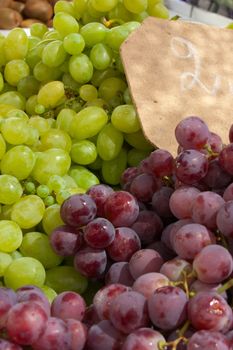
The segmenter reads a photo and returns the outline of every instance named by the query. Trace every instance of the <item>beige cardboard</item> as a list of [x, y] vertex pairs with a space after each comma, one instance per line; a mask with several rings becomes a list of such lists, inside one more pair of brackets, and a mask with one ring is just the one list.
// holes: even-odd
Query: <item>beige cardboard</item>
[[222, 29], [199, 24], [177, 21], [162, 20], [149, 17], [142, 24], [121, 46], [121, 55], [131, 93], [141, 121], [143, 130], [147, 138], [156, 146], [170, 150], [175, 155], [177, 148], [177, 144], [174, 134], [175, 128], [179, 121], [187, 116], [194, 115], [198, 116], [206, 121], [211, 131], [218, 133], [225, 143], [229, 143], [228, 136], [229, 129], [233, 121], [233, 31], [228, 29]]

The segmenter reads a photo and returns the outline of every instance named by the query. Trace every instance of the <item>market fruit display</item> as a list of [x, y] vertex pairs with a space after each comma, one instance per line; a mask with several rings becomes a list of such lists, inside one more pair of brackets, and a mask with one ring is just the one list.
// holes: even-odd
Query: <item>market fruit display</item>
[[233, 259], [232, 254], [233, 184], [233, 127], [229, 131], [229, 145], [223, 145], [220, 137], [211, 132], [211, 125], [207, 126], [200, 116], [189, 116], [181, 121], [174, 130], [178, 148], [176, 155], [152, 145], [143, 135], [139, 118], [132, 102], [119, 53], [120, 46], [130, 33], [138, 28], [142, 20], [149, 15], [167, 18], [169, 14], [163, 3], [157, 0], [118, 1], [114, 0], [77, 0], [72, 2], [60, 1], [56, 3], [52, 31], [40, 23], [32, 24], [29, 35], [19, 27], [0, 37], [0, 280], [0, 349], [71, 350], [132, 350], [141, 349], [174, 350], [187, 349], [229, 350], [233, 348], [232, 325], [232, 281]]

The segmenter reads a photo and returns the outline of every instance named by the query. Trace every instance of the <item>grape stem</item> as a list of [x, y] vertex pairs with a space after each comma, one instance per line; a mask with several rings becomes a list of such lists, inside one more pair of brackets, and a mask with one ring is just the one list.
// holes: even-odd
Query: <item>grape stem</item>
[[184, 335], [188, 328], [190, 324], [190, 322], [191, 321], [187, 320], [179, 331], [178, 330], [179, 337], [184, 337]]
[[221, 294], [230, 288], [233, 287], [233, 278], [227, 281], [227, 282], [217, 289], [217, 293]]
[[111, 28], [115, 25], [121, 25], [125, 23], [123, 20], [119, 19], [115, 19], [107, 20], [104, 16], [101, 20], [101, 21], [107, 28]]
[[171, 350], [176, 350], [178, 345], [182, 341], [187, 344], [188, 340], [188, 339], [182, 336], [183, 337], [180, 337], [175, 340], [170, 342], [166, 342], [160, 341], [158, 344], [158, 349], [161, 350], [167, 350], [169, 346], [170, 348], [171, 346]]

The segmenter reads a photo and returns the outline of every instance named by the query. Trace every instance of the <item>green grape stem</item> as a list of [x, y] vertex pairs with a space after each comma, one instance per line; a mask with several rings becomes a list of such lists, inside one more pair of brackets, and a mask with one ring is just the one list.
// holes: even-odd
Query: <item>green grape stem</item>
[[233, 287], [233, 278], [227, 281], [227, 282], [217, 289], [217, 293], [221, 294], [226, 291], [232, 287]]

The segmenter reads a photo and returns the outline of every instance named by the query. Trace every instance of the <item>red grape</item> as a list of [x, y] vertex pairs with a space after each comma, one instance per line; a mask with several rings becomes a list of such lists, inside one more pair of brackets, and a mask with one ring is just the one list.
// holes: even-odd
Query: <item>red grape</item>
[[233, 238], [233, 200], [230, 200], [222, 205], [217, 214], [217, 220], [216, 218], [218, 228], [224, 236]]
[[222, 333], [218, 332], [209, 331], [201, 330], [202, 331], [195, 332], [191, 337], [189, 341], [187, 346], [187, 350], [202, 350], [206, 349], [211, 350], [230, 350], [227, 339]]
[[63, 256], [71, 256], [75, 254], [81, 247], [83, 243], [82, 232], [82, 230], [67, 225], [63, 225], [58, 227], [53, 230], [49, 238], [50, 238], [50, 242], [53, 249], [58, 255]]
[[104, 214], [104, 205], [106, 200], [110, 194], [114, 193], [114, 191], [110, 186], [102, 184], [98, 184], [91, 187], [87, 192], [87, 193], [94, 201], [96, 205], [97, 209], [97, 216], [98, 216], [102, 217]]
[[149, 298], [155, 291], [157, 289], [161, 287], [169, 285], [169, 279], [164, 275], [160, 273], [154, 272], [150, 272], [152, 273], [148, 273], [141, 276], [136, 279], [133, 285], [133, 290], [138, 292], [144, 295], [146, 297], [144, 298]]
[[1, 287], [0, 290], [0, 329], [5, 328], [6, 324], [7, 317], [8, 313], [12, 306], [16, 304], [17, 302], [17, 296], [15, 292], [12, 289], [4, 287]]
[[194, 200], [200, 192], [197, 188], [189, 186], [183, 186], [175, 190], [171, 196], [169, 204], [170, 206], [171, 211], [176, 218], [180, 219], [184, 219], [193, 217], [192, 216], [192, 208]]
[[67, 292], [60, 293], [60, 294], [56, 296], [52, 303], [51, 308], [51, 313], [53, 317], [55, 317], [59, 318], [63, 320], [70, 319], [72, 319], [80, 321], [83, 319], [85, 313], [86, 305], [84, 299], [77, 293], [71, 291], [67, 291]]
[[69, 344], [70, 342], [70, 346], [69, 350], [83, 350], [87, 340], [87, 330], [85, 325], [81, 322], [77, 320], [73, 319], [68, 319], [65, 321], [67, 328], [68, 336], [70, 339], [68, 343]]
[[127, 262], [117, 262], [113, 264], [112, 264], [107, 273], [105, 277], [105, 284], [108, 285], [117, 283], [122, 284], [126, 286], [132, 286], [134, 282], [134, 279], [131, 274], [129, 270], [129, 263]]
[[99, 249], [104, 248], [105, 248], [110, 245], [113, 241], [115, 237], [115, 229], [113, 225], [112, 225], [110, 221], [104, 218], [97, 218], [92, 221], [85, 226], [84, 231], [84, 238], [86, 242], [90, 247]]
[[137, 219], [131, 227], [134, 231], [135, 230], [139, 237], [142, 242], [142, 243], [146, 244], [151, 243], [157, 238], [159, 238], [163, 228], [163, 223], [161, 219], [154, 211], [148, 210], [144, 210], [140, 211]]
[[74, 265], [75, 269], [85, 276], [87, 277], [94, 278], [100, 277], [103, 272], [105, 271], [107, 264], [107, 258], [105, 250], [95, 249], [87, 247], [87, 248], [82, 249], [77, 252], [74, 258]]
[[139, 328], [127, 336], [127, 337], [123, 345], [122, 350], [159, 350], [159, 343], [166, 343], [165, 339], [162, 334], [155, 330], [148, 328]]
[[138, 200], [142, 202], [150, 202], [154, 193], [158, 188], [158, 185], [153, 176], [149, 174], [144, 173], [136, 176], [132, 181], [130, 187], [129, 192], [134, 195], [137, 199]]
[[229, 174], [233, 175], [233, 143], [228, 144], [230, 145], [225, 146], [221, 152], [220, 152], [219, 156], [219, 160], [220, 166], [222, 166]]
[[134, 253], [131, 258], [129, 262], [129, 268], [130, 272], [134, 279], [136, 279], [140, 276], [150, 272], [159, 272], [160, 269], [163, 263], [163, 260], [159, 253], [154, 250], [150, 249], [141, 249]]
[[162, 218], [169, 218], [173, 217], [173, 215], [170, 209], [169, 203], [171, 195], [172, 195], [174, 191], [173, 189], [169, 187], [163, 186], [157, 191], [153, 194], [152, 201], [152, 206], [155, 212]]

